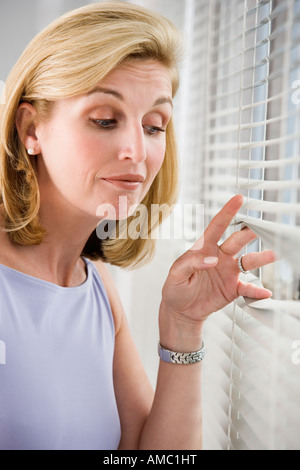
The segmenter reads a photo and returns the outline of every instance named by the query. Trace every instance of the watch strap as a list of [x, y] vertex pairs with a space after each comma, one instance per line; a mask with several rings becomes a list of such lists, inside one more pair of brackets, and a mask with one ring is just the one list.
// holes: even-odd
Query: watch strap
[[202, 348], [197, 351], [186, 353], [177, 352], [166, 349], [159, 343], [158, 346], [158, 355], [163, 361], [175, 364], [193, 364], [202, 361], [204, 357], [205, 353], [205, 347], [202, 341]]

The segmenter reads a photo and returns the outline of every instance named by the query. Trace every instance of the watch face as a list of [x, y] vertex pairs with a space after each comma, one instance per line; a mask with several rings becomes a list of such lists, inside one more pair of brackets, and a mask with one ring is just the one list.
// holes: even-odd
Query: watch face
[[165, 362], [173, 363], [172, 362], [171, 352], [165, 349], [159, 344], [158, 349], [158, 353], [161, 359]]

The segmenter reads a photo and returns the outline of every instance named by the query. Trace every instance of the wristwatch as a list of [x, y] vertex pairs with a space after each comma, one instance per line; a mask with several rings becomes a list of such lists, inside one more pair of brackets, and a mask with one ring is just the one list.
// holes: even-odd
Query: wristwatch
[[204, 357], [205, 353], [205, 347], [202, 341], [202, 348], [199, 350], [194, 352], [184, 353], [176, 352], [165, 349], [159, 342], [158, 345], [158, 352], [159, 356], [163, 361], [176, 364], [193, 364], [202, 361]]

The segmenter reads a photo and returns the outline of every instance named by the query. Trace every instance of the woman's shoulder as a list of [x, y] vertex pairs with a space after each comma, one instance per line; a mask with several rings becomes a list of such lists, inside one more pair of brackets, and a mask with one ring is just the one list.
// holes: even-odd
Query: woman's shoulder
[[114, 280], [112, 275], [106, 263], [101, 260], [92, 261], [98, 272], [104, 285], [110, 304], [114, 320], [116, 336], [118, 333], [125, 315], [124, 309]]

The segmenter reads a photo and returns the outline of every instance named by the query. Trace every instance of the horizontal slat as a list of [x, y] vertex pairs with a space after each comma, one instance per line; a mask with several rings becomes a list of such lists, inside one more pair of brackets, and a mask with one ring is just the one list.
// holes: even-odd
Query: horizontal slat
[[[228, 22], [222, 21], [221, 9], [219, 15], [214, 15], [214, 17], [215, 21], [216, 20], [218, 16], [220, 20], [220, 24], [218, 29], [211, 30], [211, 34], [213, 39], [218, 38], [218, 37], [223, 35], [228, 36], [228, 31], [230, 27], [234, 27], [235, 26], [237, 22], [241, 22], [243, 25], [244, 11], [238, 13], [240, 14], [237, 15], [235, 14], [230, 17], [230, 22]], [[241, 34], [237, 34], [234, 38], [235, 40], [239, 40], [241, 38], [242, 34], [241, 32]], [[214, 50], [218, 50], [217, 48]]]
[[[235, 405], [232, 409], [231, 418], [234, 433], [232, 437], [242, 439], [243, 443], [250, 449], [267, 448], [273, 448], [282, 449], [286, 448], [288, 442], [293, 441], [293, 437], [295, 433], [295, 427], [291, 425], [291, 421], [297, 407], [298, 403], [287, 400], [282, 401], [274, 399], [270, 392], [269, 400], [265, 404], [265, 408], [263, 412], [258, 415], [255, 403], [251, 404], [242, 398], [239, 400], [235, 400]], [[283, 403], [289, 403], [289, 412], [283, 407]], [[257, 396], [257, 402], [261, 399]], [[234, 443], [234, 445], [240, 445], [240, 443]]]
[[269, 201], [262, 201], [255, 199], [247, 198], [243, 206], [243, 209], [257, 211], [267, 213], [286, 215], [289, 214], [296, 215], [300, 215], [300, 203], [295, 203], [287, 202], [289, 203], [284, 203]]
[[232, 449], [245, 450], [249, 449], [254, 450], [267, 450], [268, 448], [266, 441], [266, 430], [264, 430], [264, 434], [263, 438], [256, 435], [247, 422], [244, 418], [237, 419], [235, 415], [231, 419], [232, 421], [230, 433], [230, 437], [232, 444]]
[[[269, 104], [278, 100], [286, 100], [290, 94], [292, 94], [295, 90], [287, 89], [268, 97], [267, 99], [258, 101], [253, 103], [242, 104], [240, 107], [235, 107], [229, 106], [228, 108], [215, 111], [208, 114], [209, 119], [213, 120], [219, 117], [232, 116], [232, 115], [240, 113], [254, 109], [265, 104]], [[217, 107], [220, 98], [215, 95], [211, 95], [210, 99]], [[235, 90], [228, 93], [228, 94], [232, 94], [236, 93], [238, 96], [240, 93], [240, 88]]]
[[[254, 364], [252, 368], [257, 373], [253, 372], [252, 377], [248, 378], [247, 373], [248, 364], [246, 363], [243, 370], [236, 369], [236, 376], [233, 376], [233, 382], [231, 399], [235, 402], [235, 409], [245, 415], [251, 409], [256, 412], [258, 416], [262, 415], [262, 420], [264, 420], [264, 412], [269, 406], [271, 394], [275, 396], [276, 401], [281, 403], [281, 409], [288, 420], [292, 420], [295, 410], [295, 406], [298, 402], [300, 392], [299, 387], [295, 387], [296, 381], [289, 381], [283, 367], [275, 369], [274, 364], [270, 362], [269, 367], [269, 371], [262, 377], [260, 373], [260, 363]], [[279, 389], [274, 392], [270, 389], [269, 385], [278, 380], [286, 385], [286, 389]], [[262, 386], [258, 387], [256, 382], [263, 380]], [[289, 392], [289, 400], [285, 401], [287, 389]]]
[[206, 145], [205, 150], [208, 151], [232, 150], [245, 150], [254, 148], [265, 147], [282, 144], [295, 140], [295, 141], [299, 141], [299, 134], [292, 134], [290, 135], [284, 135], [280, 137], [263, 141], [251, 142], [243, 143], [245, 142], [223, 142], [211, 144]]
[[[273, 124], [289, 119], [296, 118], [299, 116], [300, 108], [296, 108], [288, 113], [283, 114], [279, 114], [279, 115], [272, 118], [267, 119], [263, 121], [258, 121], [243, 123], [238, 123], [238, 122], [234, 125], [229, 125], [217, 126], [209, 130], [207, 133], [208, 136], [218, 136], [232, 132], [236, 132], [243, 131], [249, 129], [254, 129], [258, 127], [265, 127], [268, 125]], [[266, 102], [260, 102], [260, 106], [266, 105]], [[254, 107], [251, 109], [255, 109]]]
[[246, 14], [249, 15], [255, 13], [257, 13], [259, 9], [263, 6], [269, 5], [271, 4], [271, 0], [261, 0], [257, 1], [254, 7], [250, 8], [248, 8], [248, 4], [247, 0], [246, 0], [245, 4]]
[[300, 165], [300, 155], [294, 157], [275, 159], [277, 160], [246, 160], [240, 159], [220, 158], [216, 158], [209, 160], [204, 160], [203, 167], [207, 169], [217, 169], [228, 168], [247, 169], [249, 170], [254, 169], [280, 168], [290, 167], [288, 166], [292, 165]]
[[265, 189], [266, 190], [270, 189], [279, 191], [285, 189], [296, 189], [300, 188], [300, 181], [294, 180], [284, 180], [280, 181], [262, 180], [249, 179], [242, 177], [237, 177], [227, 174], [223, 175], [219, 174], [214, 176], [207, 176], [204, 181], [202, 185], [210, 185], [222, 187], [235, 186], [239, 190], [247, 190], [256, 189], [261, 190]]
[[[297, 215], [299, 212], [299, 203], [281, 203], [269, 201], [263, 201], [249, 198], [244, 195], [244, 202], [242, 208], [243, 210], [270, 213], [282, 216], [287, 215]], [[213, 202], [218, 209], [219, 210], [235, 193], [228, 191], [228, 186], [226, 191], [214, 191], [214, 195], [208, 200], [203, 199], [202, 203], [206, 206], [205, 211], [205, 215], [211, 219], [216, 214], [217, 210], [213, 208], [209, 208], [208, 204]], [[275, 222], [268, 222], [273, 225], [269, 225], [267, 229], [269, 231], [274, 230], [274, 235], [278, 234], [283, 236], [291, 229], [293, 239], [298, 236], [298, 231], [295, 232], [293, 225]], [[264, 221], [260, 218], [251, 216], [250, 218], [241, 212], [237, 217], [238, 225], [241, 225], [243, 221], [248, 217], [249, 219], [249, 224], [253, 223], [259, 227], [262, 222], [261, 230], [264, 230]]]

